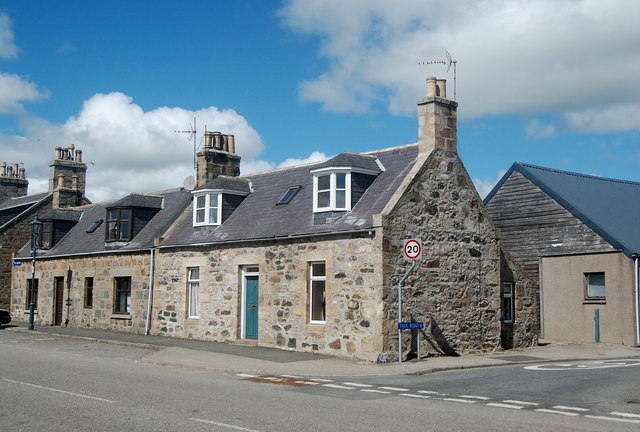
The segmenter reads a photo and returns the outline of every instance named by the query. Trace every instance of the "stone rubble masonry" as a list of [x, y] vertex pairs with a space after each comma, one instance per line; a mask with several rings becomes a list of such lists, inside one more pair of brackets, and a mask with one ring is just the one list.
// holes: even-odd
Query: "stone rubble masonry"
[[[34, 321], [35, 325], [53, 325], [55, 310], [55, 277], [62, 277], [65, 281], [65, 289], [63, 305], [63, 325], [118, 331], [126, 331], [141, 334], [145, 332], [149, 276], [150, 252], [141, 253], [128, 253], [97, 255], [84, 257], [37, 260], [35, 276], [38, 281], [37, 313]], [[11, 312], [16, 321], [26, 321], [29, 313], [28, 292], [31, 275], [31, 261], [14, 268], [13, 281], [13, 295], [11, 301]], [[131, 314], [114, 314], [114, 309], [115, 277], [131, 277]], [[85, 280], [88, 276], [93, 278], [93, 308], [85, 308]], [[71, 271], [71, 283], [67, 286], [69, 271]], [[70, 298], [70, 306], [65, 305]]]
[[[493, 223], [489, 219], [475, 188], [456, 152], [437, 147], [427, 158], [390, 213], [383, 218], [384, 292], [384, 353], [397, 353], [397, 284], [409, 266], [402, 253], [402, 246], [406, 238], [421, 238], [423, 245], [423, 257], [403, 285], [403, 321], [425, 322], [425, 329], [421, 333], [420, 354], [444, 354], [489, 352], [501, 349], [502, 341], [501, 295], [500, 290], [501, 275], [500, 246]], [[524, 319], [523, 325], [531, 329], [530, 318], [522, 311], [526, 304], [526, 313], [537, 314], [535, 297], [530, 289], [528, 278], [514, 268], [517, 291], [522, 297], [516, 303], [519, 307], [512, 346], [519, 346], [531, 342], [520, 328], [519, 320]], [[404, 357], [417, 351], [418, 330], [405, 330], [403, 334]], [[377, 359], [382, 362], [397, 359], [397, 355], [387, 354], [390, 358]], [[526, 293], [519, 285], [527, 286]]]
[[[33, 219], [36, 213], [40, 215], [44, 214], [52, 208], [51, 198], [39, 205], [38, 209], [24, 214], [20, 217], [13, 220], [0, 231], [0, 308], [9, 309], [11, 301], [11, 287], [13, 263], [13, 258], [14, 254], [31, 241], [31, 227], [29, 224]], [[22, 266], [30, 266], [25, 261]]]
[[[153, 334], [166, 334], [181, 337], [228, 342], [242, 339], [242, 268], [246, 266], [259, 266], [259, 345], [286, 349], [376, 360], [382, 348], [381, 328], [382, 318], [380, 240], [365, 234], [334, 238], [317, 238], [210, 248], [200, 251], [164, 251], [158, 255], [157, 283], [154, 295]], [[324, 261], [326, 265], [326, 324], [309, 324], [308, 300], [309, 280], [309, 262]], [[200, 302], [199, 319], [187, 319], [187, 271], [189, 267], [200, 267]]]

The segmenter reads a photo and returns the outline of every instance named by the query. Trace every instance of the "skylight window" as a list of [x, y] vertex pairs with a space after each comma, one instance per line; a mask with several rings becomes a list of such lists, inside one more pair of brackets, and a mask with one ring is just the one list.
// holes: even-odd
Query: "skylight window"
[[99, 228], [103, 222], [103, 219], [102, 219], [95, 221], [86, 231], [86, 233], [92, 233], [97, 230], [98, 226]]
[[290, 187], [287, 191], [277, 203], [277, 205], [279, 205], [288, 204], [295, 196], [301, 188], [301, 186], [293, 186], [295, 187]]

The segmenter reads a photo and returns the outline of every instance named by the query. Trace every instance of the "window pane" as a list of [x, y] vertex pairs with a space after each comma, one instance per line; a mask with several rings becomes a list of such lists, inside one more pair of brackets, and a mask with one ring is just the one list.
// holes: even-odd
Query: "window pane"
[[605, 278], [604, 273], [597, 273], [593, 274], [587, 274], [587, 297], [605, 297]]
[[344, 189], [346, 185], [346, 174], [344, 173], [336, 173], [336, 187], [339, 189]]
[[311, 321], [325, 321], [325, 281], [312, 281], [311, 292]]
[[189, 279], [192, 280], [198, 280], [199, 278], [199, 268], [192, 268], [190, 269], [189, 270]]
[[322, 176], [318, 177], [318, 190], [326, 190], [330, 189], [330, 176], [328, 175], [324, 175], [326, 176]]
[[119, 240], [120, 239], [124, 240], [129, 238], [129, 224], [128, 220], [121, 220], [123, 221], [120, 221]]
[[199, 282], [191, 282], [189, 285], [189, 309], [188, 314], [190, 318], [198, 317], [198, 306], [199, 300], [198, 296]]
[[117, 218], [117, 210], [109, 210], [108, 215], [108, 220], [116, 220]]
[[117, 226], [116, 222], [109, 222], [108, 225], [108, 239], [113, 240], [118, 238], [118, 235]]
[[196, 223], [204, 223], [205, 219], [205, 210], [203, 209], [196, 211]]
[[209, 223], [213, 224], [217, 224], [218, 222], [218, 215], [217, 208], [211, 208], [209, 214]]
[[205, 206], [205, 195], [196, 197], [196, 208], [199, 209], [204, 208]]
[[325, 276], [326, 267], [325, 263], [313, 263], [311, 266], [311, 276], [314, 277], [320, 277]]
[[330, 192], [326, 191], [328, 192], [322, 192], [318, 193], [318, 207], [321, 208], [329, 207], [330, 205]]
[[336, 208], [338, 209], [342, 209], [346, 208], [346, 192], [344, 191], [336, 191]]
[[130, 219], [130, 209], [120, 209], [120, 219], [126, 219], [126, 220]]

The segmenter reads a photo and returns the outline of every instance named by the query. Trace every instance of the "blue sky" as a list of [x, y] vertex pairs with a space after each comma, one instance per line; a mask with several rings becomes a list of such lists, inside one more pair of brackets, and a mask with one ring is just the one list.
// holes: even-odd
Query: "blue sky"
[[454, 73], [442, 65], [418, 65], [419, 61], [444, 59], [448, 50], [457, 61], [457, 100], [459, 104], [459, 148], [464, 163], [483, 196], [514, 161], [640, 182], [640, 25], [640, 2], [632, 0], [491, 0], [481, 1], [407, 0], [391, 4], [388, 0], [251, 1], [247, 0], [62, 1], [4, 0], [0, 4], [0, 161], [25, 164], [32, 194], [45, 189], [53, 148], [74, 143], [89, 164], [87, 195], [94, 201], [179, 186], [192, 171], [193, 142], [174, 130], [186, 130], [197, 117], [198, 145], [205, 128], [235, 134], [244, 173], [323, 159], [344, 151], [361, 152], [407, 144], [417, 141], [416, 101], [424, 96], [426, 76], [446, 78], [451, 99]]

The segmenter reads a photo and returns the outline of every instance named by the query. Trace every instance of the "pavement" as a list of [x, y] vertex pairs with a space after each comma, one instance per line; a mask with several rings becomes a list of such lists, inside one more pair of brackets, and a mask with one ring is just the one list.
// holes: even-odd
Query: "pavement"
[[430, 373], [450, 370], [523, 364], [544, 363], [563, 363], [581, 361], [598, 361], [629, 358], [640, 359], [640, 348], [600, 343], [584, 344], [574, 344], [546, 341], [541, 341], [539, 346], [513, 349], [480, 355], [429, 357], [411, 361], [379, 364], [351, 359], [241, 344], [224, 343], [77, 328], [55, 327], [39, 327], [29, 331], [23, 323], [5, 327], [3, 331], [33, 332], [87, 340], [102, 343], [123, 345], [146, 349], [148, 353], [141, 358], [142, 363], [189, 368], [221, 373], [263, 375], [293, 375], [305, 377], [332, 377], [383, 376]]

